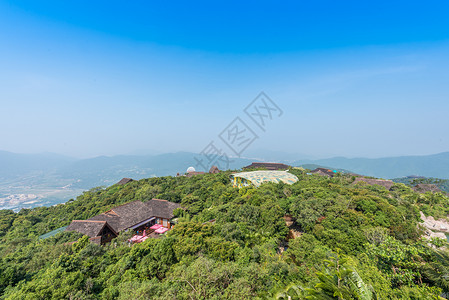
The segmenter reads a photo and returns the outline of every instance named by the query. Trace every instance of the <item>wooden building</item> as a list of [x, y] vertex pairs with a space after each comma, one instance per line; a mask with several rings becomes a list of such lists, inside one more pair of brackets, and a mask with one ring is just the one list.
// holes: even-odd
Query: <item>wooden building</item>
[[124, 185], [135, 180], [132, 179], [130, 178], [123, 178], [116, 184], [119, 185]]
[[115, 207], [101, 214], [95, 216], [87, 220], [73, 220], [70, 225], [66, 228], [66, 231], [76, 231], [89, 236], [94, 243], [104, 244], [108, 242], [122, 231], [130, 230], [141, 231], [150, 227], [155, 224], [159, 224], [167, 228], [171, 228], [172, 224], [171, 220], [174, 216], [173, 211], [181, 206], [179, 204], [159, 199], [153, 199], [146, 202], [143, 202], [138, 200]]
[[210, 174], [216, 174], [220, 172], [220, 171], [218, 167], [214, 165], [214, 166], [211, 167], [209, 171]]
[[317, 168], [314, 170], [310, 172], [313, 174], [317, 174], [323, 176], [333, 177], [334, 176], [336, 172], [335, 172], [332, 170], [324, 168]]
[[104, 244], [110, 242], [114, 238], [118, 236], [118, 234], [106, 221], [84, 220], [75, 220], [64, 230], [69, 231], [76, 231], [83, 234], [88, 236], [90, 238], [91, 242], [99, 244]]

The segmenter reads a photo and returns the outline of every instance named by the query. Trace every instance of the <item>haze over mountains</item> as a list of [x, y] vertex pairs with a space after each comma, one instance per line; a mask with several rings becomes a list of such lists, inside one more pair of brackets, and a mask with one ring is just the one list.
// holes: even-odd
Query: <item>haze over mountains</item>
[[449, 179], [449, 152], [445, 152], [437, 154], [422, 156], [410, 156], [392, 157], [371, 159], [367, 158], [350, 158], [338, 157], [326, 159], [312, 160], [300, 160], [293, 163], [295, 165], [300, 164], [311, 163], [336, 168], [346, 169], [359, 174], [389, 179], [411, 175]]
[[[0, 151], [0, 208], [17, 209], [24, 207], [32, 207], [40, 205], [51, 205], [64, 202], [93, 187], [112, 185], [125, 176], [137, 179], [146, 178], [154, 176], [174, 176], [178, 173], [184, 173], [188, 167], [197, 165], [195, 158], [198, 154], [187, 152], [182, 152], [153, 155], [129, 155], [103, 156], [87, 159], [78, 159], [50, 153], [36, 154], [22, 154]], [[449, 179], [449, 152], [424, 156], [407, 156], [371, 159], [365, 158], [349, 158], [339, 157], [324, 159], [302, 159], [294, 160], [294, 154], [285, 155], [286, 159], [278, 159], [284, 156], [274, 152], [267, 152], [264, 158], [264, 151], [259, 151], [256, 158], [232, 158], [230, 162], [230, 169], [238, 169], [255, 161], [275, 161], [287, 163], [294, 166], [311, 164], [338, 169], [344, 169], [364, 175], [385, 178], [394, 178], [415, 175]]]
[[64, 166], [76, 161], [77, 159], [53, 153], [25, 154], [19, 154], [0, 150], [0, 178], [5, 177], [18, 176], [22, 176], [27, 173], [35, 171], [48, 171], [53, 169]]

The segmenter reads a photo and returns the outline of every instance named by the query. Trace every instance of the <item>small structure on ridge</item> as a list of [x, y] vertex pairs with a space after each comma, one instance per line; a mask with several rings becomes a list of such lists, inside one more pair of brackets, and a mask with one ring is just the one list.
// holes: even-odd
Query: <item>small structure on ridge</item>
[[220, 172], [219, 168], [217, 166], [213, 165], [210, 169], [209, 172], [211, 174], [216, 174]]
[[[185, 176], [190, 178], [191, 177], [198, 175], [206, 174], [206, 172], [198, 171], [193, 167], [192, 166], [188, 168], [185, 174], [186, 175], [180, 175], [178, 172], [177, 176]], [[216, 174], [220, 172], [220, 171], [217, 166], [213, 165], [209, 170], [208, 174]]]
[[132, 179], [130, 178], [123, 178], [116, 184], [119, 185], [124, 185], [135, 180]]
[[317, 174], [323, 176], [327, 176], [332, 178], [335, 175], [336, 171], [337, 170], [332, 170], [324, 168], [317, 168], [314, 170], [310, 172], [313, 174]]

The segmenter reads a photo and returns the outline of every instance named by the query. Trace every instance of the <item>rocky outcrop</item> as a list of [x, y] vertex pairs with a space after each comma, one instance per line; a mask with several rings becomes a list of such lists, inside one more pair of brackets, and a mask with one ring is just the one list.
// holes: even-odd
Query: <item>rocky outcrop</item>
[[291, 215], [286, 214], [285, 216], [284, 214], [284, 219], [286, 223], [286, 226], [289, 227], [293, 225], [295, 220], [294, 219]]
[[439, 192], [440, 193], [443, 191], [437, 187], [435, 184], [418, 184], [412, 188], [416, 192], [420, 193], [424, 193], [428, 192], [435, 193]]
[[360, 177], [357, 177], [353, 183], [354, 184], [358, 184], [356, 183], [362, 182], [366, 183], [369, 185], [379, 185], [385, 187], [388, 191], [389, 189], [390, 191], [394, 184], [394, 182], [390, 180], [376, 179], [372, 179]]
[[301, 236], [302, 234], [298, 225], [296, 224], [295, 223], [295, 219], [290, 215], [286, 215], [288, 214], [284, 215], [284, 219], [288, 228], [289, 228], [289, 232], [286, 239], [287, 241]]
[[431, 238], [436, 237], [444, 239], [447, 239], [445, 233], [449, 233], [449, 222], [445, 220], [436, 220], [431, 216], [426, 217], [423, 212], [419, 212], [423, 223], [420, 224], [425, 228], [425, 237], [430, 239]]

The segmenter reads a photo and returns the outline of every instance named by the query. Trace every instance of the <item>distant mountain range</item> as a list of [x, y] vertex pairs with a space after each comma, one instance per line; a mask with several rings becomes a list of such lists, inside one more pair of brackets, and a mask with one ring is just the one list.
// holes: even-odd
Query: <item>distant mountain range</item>
[[[196, 158], [201, 157], [197, 154], [188, 152], [179, 152], [175, 153], [171, 153], [155, 155], [122, 155], [109, 157], [105, 156], [81, 160], [65, 165], [57, 170], [57, 174], [64, 178], [76, 178], [80, 180], [76, 185], [83, 188], [101, 185], [110, 185], [124, 177], [130, 177], [136, 179], [146, 178], [156, 176], [175, 176], [177, 173], [184, 174], [189, 166], [193, 166], [199, 171], [208, 171], [199, 168]], [[229, 165], [230, 169], [238, 169], [251, 163], [252, 159], [236, 158], [231, 158]]]
[[[18, 210], [22, 208], [29, 208], [43, 205], [48, 206], [64, 202], [79, 195], [85, 190], [100, 186], [109, 186], [117, 182], [124, 177], [130, 177], [134, 179], [139, 179], [157, 176], [176, 176], [177, 173], [184, 174], [189, 166], [196, 167], [198, 154], [183, 152], [154, 155], [133, 155], [103, 156], [87, 159], [75, 159], [51, 153], [37, 154], [19, 154], [0, 151], [0, 209], [9, 209]], [[252, 159], [232, 158], [229, 165], [231, 169], [238, 169], [251, 163]]]
[[312, 160], [307, 160], [295, 161], [293, 165], [310, 164], [315, 164], [328, 167], [348, 170], [359, 174], [383, 178], [396, 178], [411, 175], [415, 175], [438, 178], [449, 179], [449, 152], [436, 154], [423, 156], [407, 156], [371, 159], [365, 158], [350, 158], [339, 157], [326, 159]]
[[[156, 176], [174, 176], [178, 173], [184, 173], [188, 167], [197, 165], [195, 158], [198, 154], [187, 152], [183, 152], [152, 155], [131, 155], [103, 156], [87, 159], [76, 159], [52, 153], [34, 154], [22, 154], [0, 151], [0, 208], [7, 208], [32, 207], [38, 205], [49, 205], [64, 202], [86, 190], [98, 186], [110, 186], [124, 177], [138, 179]], [[283, 160], [277, 160], [294, 166], [303, 166], [309, 168], [320, 166], [341, 170], [347, 170], [359, 174], [383, 178], [396, 178], [411, 175], [449, 179], [449, 152], [425, 156], [408, 156], [372, 159], [362, 158], [348, 158], [340, 157], [314, 160], [310, 159], [294, 160], [291, 153]], [[264, 161], [263, 153], [261, 152], [254, 158], [231, 158], [230, 169], [238, 169], [255, 161]]]
[[76, 161], [77, 159], [53, 153], [29, 154], [21, 154], [4, 151], [0, 151], [0, 178], [7, 177], [22, 176], [25, 174], [36, 171], [49, 171], [67, 165]]

